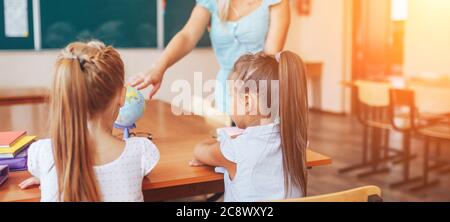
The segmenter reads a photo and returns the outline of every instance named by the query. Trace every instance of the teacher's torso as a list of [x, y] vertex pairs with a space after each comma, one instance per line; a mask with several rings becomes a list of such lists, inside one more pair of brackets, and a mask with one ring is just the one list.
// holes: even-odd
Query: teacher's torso
[[197, 3], [207, 9], [211, 14], [211, 23], [210, 36], [214, 52], [220, 65], [220, 69], [217, 76], [218, 84], [216, 88], [216, 105], [219, 110], [225, 112], [229, 112], [229, 96], [227, 92], [228, 88], [226, 84], [227, 79], [233, 68], [235, 62], [243, 55], [247, 53], [256, 53], [264, 50], [265, 45], [270, 23], [270, 6], [280, 3], [282, 0], [263, 0], [260, 6], [252, 12], [236, 21], [222, 21], [220, 17], [216, 0], [197, 0]]

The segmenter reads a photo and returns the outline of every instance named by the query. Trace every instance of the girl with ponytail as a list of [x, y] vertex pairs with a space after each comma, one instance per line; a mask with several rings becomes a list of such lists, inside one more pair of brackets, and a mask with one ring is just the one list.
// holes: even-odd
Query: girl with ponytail
[[[218, 167], [217, 169], [225, 174], [225, 201], [261, 201], [278, 200], [286, 198], [296, 198], [306, 196], [307, 187], [306, 151], [308, 143], [308, 103], [306, 71], [303, 62], [300, 57], [290, 51], [285, 51], [274, 56], [270, 56], [263, 53], [243, 55], [235, 64], [230, 80], [232, 104], [231, 103], [232, 118], [238, 127], [244, 130], [243, 134], [235, 138], [231, 138], [221, 129], [218, 133], [219, 137], [218, 141], [212, 140], [199, 144], [194, 151], [195, 160], [191, 162], [192, 167], [205, 164]], [[267, 112], [268, 108], [272, 112]]]
[[34, 177], [23, 182], [20, 187], [24, 189], [35, 184], [41, 184], [41, 201], [83, 202], [114, 201], [143, 201], [142, 188], [142, 180], [153, 168], [159, 160], [159, 153], [153, 143], [144, 138], [133, 138], [125, 141], [115, 138], [112, 134], [113, 124], [118, 115], [120, 107], [124, 104], [126, 91], [124, 80], [124, 65], [118, 52], [113, 48], [97, 41], [93, 41], [86, 43], [78, 42], [68, 45], [60, 54], [56, 62], [51, 98], [50, 110], [50, 139], [37, 141], [29, 148], [28, 167]]

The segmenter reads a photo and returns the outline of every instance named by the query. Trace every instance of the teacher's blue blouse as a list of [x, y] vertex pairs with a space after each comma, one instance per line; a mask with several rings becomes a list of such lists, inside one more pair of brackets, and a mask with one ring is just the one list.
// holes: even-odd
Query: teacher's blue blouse
[[216, 107], [221, 111], [229, 113], [230, 97], [228, 91], [228, 87], [226, 84], [227, 79], [233, 68], [235, 62], [243, 55], [247, 53], [256, 53], [264, 50], [265, 45], [270, 23], [270, 6], [280, 3], [282, 0], [263, 0], [260, 7], [248, 15], [239, 19], [238, 21], [222, 21], [219, 16], [218, 6], [216, 0], [197, 0], [197, 4], [208, 10], [211, 14], [211, 26], [210, 37], [212, 42], [212, 46], [220, 66], [220, 70], [217, 76], [218, 84], [216, 87]]

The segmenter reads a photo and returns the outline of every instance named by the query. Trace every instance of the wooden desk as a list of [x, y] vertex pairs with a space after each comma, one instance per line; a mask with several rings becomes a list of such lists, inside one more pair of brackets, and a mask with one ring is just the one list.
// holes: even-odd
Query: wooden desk
[[[137, 124], [138, 128], [134, 132], [152, 132], [154, 141], [161, 153], [161, 160], [149, 177], [144, 179], [143, 190], [146, 201], [159, 201], [210, 193], [223, 192], [223, 175], [215, 173], [212, 167], [189, 167], [188, 163], [193, 157], [192, 150], [195, 144], [205, 139], [210, 138], [215, 129], [222, 126], [209, 123], [205, 118], [197, 116], [181, 116], [177, 117], [172, 114], [170, 105], [159, 101], [150, 101], [148, 105], [145, 115]], [[0, 122], [5, 123], [0, 125], [0, 131], [24, 129], [34, 129], [27, 132], [38, 135], [42, 138], [47, 135], [45, 128], [41, 127], [45, 121], [48, 111], [43, 104], [39, 104], [34, 105], [6, 106], [0, 106]], [[20, 190], [17, 185], [31, 175], [27, 172], [11, 173], [9, 179], [0, 189], [0, 202], [9, 201], [39, 201], [40, 195], [39, 189]], [[331, 164], [330, 158], [309, 150], [307, 155], [309, 167], [313, 167]], [[31, 121], [9, 114], [12, 110], [16, 111], [24, 109], [34, 113], [29, 116], [42, 116]], [[10, 125], [9, 122], [16, 122]]]
[[39, 88], [33, 88], [11, 89], [0, 89], [0, 105], [13, 104], [36, 103], [41, 103], [46, 102], [49, 95], [49, 90], [46, 88], [41, 88], [37, 87]]

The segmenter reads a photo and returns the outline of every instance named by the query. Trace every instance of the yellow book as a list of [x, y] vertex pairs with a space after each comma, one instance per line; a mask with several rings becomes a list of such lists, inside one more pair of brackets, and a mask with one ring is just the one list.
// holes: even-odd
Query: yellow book
[[18, 153], [24, 148], [36, 139], [36, 136], [24, 136], [10, 147], [6, 148], [0, 148], [0, 158], [14, 158], [16, 155]]

